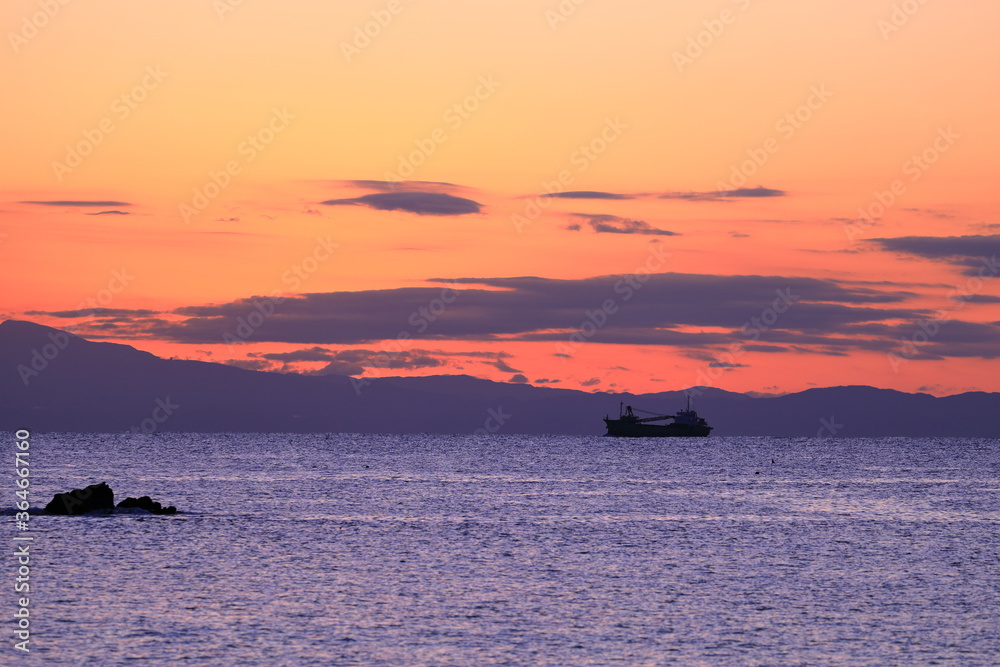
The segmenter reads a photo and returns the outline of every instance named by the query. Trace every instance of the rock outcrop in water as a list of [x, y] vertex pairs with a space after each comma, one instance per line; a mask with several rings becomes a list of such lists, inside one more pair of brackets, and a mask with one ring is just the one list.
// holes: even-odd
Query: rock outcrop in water
[[110, 511], [114, 509], [114, 493], [105, 481], [99, 484], [90, 485], [82, 489], [74, 489], [68, 492], [55, 494], [53, 498], [44, 508], [48, 514], [75, 515], [96, 511]]
[[176, 507], [172, 506], [164, 507], [158, 502], [153, 500], [148, 496], [144, 496], [137, 498], [127, 497], [117, 505], [117, 509], [138, 508], [156, 514], [173, 514], [177, 512]]
[[173, 506], [164, 507], [158, 502], [154, 501], [148, 496], [143, 496], [139, 498], [127, 497], [115, 506], [114, 499], [114, 492], [106, 482], [90, 485], [82, 489], [77, 489], [64, 493], [57, 493], [44, 509], [48, 514], [71, 515], [77, 515], [96, 511], [111, 512], [117, 509], [138, 509], [155, 514], [175, 514], [178, 510]]

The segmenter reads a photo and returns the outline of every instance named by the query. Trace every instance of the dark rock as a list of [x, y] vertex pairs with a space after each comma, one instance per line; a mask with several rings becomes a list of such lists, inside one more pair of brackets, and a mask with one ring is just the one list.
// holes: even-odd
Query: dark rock
[[[116, 509], [113, 492], [106, 482], [90, 485], [83, 489], [75, 489], [69, 492], [56, 494], [53, 498], [45, 507], [45, 511], [50, 514], [76, 515], [94, 511], [112, 511]], [[148, 495], [137, 498], [127, 497], [117, 505], [117, 509], [137, 508], [155, 514], [174, 514], [178, 511], [175, 506], [163, 507], [159, 502], [153, 501]]]
[[90, 485], [82, 489], [75, 489], [69, 492], [55, 494], [53, 498], [44, 508], [48, 514], [75, 515], [102, 510], [109, 511], [114, 509], [114, 493], [105, 481], [99, 484]]
[[118, 509], [137, 508], [156, 514], [173, 514], [177, 512], [176, 507], [170, 506], [165, 508], [158, 502], [154, 501], [148, 496], [143, 496], [139, 498], [128, 497], [121, 501], [117, 506]]

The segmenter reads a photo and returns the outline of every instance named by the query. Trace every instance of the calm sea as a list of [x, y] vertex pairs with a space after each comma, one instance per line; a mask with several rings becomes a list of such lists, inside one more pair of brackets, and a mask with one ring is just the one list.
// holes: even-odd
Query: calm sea
[[[2, 565], [4, 630], [0, 663], [65, 665], [996, 665], [1000, 659], [1000, 530], [1000, 440], [723, 438], [655, 440], [566, 437], [193, 434], [127, 435], [32, 434], [30, 441], [32, 505], [41, 508], [55, 492], [106, 480], [120, 498], [147, 494], [184, 512], [174, 516], [31, 516], [28, 531], [16, 532], [11, 509]], [[30, 655], [15, 650], [14, 535], [31, 536]], [[12, 466], [6, 467], [5, 509], [15, 502]], [[15, 438], [8, 433], [5, 459], [14, 460]]]

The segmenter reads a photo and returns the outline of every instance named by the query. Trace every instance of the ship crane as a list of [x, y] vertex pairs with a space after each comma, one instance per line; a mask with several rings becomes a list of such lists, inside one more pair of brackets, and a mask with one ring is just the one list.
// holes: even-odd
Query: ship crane
[[[675, 418], [671, 415], [662, 415], [643, 418], [636, 417], [631, 406], [626, 406], [626, 410], [625, 417], [635, 420], [635, 423], [641, 423], [671, 419]], [[639, 412], [652, 415], [657, 415], [655, 413], [639, 409], [635, 409]]]

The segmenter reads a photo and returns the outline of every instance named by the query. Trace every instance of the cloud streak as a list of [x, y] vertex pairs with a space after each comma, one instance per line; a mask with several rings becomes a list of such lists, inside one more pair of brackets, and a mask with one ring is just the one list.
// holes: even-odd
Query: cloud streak
[[[762, 352], [808, 352], [838, 356], [854, 350], [887, 351], [897, 344], [901, 329], [887, 327], [884, 322], [915, 321], [933, 316], [931, 311], [902, 305], [916, 295], [910, 291], [841, 284], [834, 281], [799, 277], [745, 275], [731, 276], [673, 273], [645, 275], [640, 288], [634, 276], [604, 276], [570, 281], [535, 277], [491, 278], [463, 278], [449, 282], [460, 295], [428, 326], [416, 327], [413, 317], [441, 294], [441, 288], [432, 286], [351, 292], [315, 293], [286, 298], [253, 333], [252, 341], [315, 345], [349, 345], [407, 338], [437, 340], [562, 342], [587, 319], [586, 313], [612, 298], [620, 307], [593, 339], [597, 343], [652, 346], [674, 346], [687, 351], [721, 349], [736, 342], [762, 344]], [[139, 333], [182, 343], [218, 343], [238, 326], [239, 319], [254, 311], [258, 297], [224, 304], [186, 307], [173, 312], [174, 323], [148, 322]], [[794, 304], [760, 337], [747, 338], [747, 326], [775, 301], [778, 290], [795, 296]], [[963, 346], [973, 354], [983, 353], [976, 342], [942, 339], [938, 354], [949, 354]], [[502, 369], [493, 355], [490, 364], [509, 372], [517, 371], [507, 364]], [[360, 363], [354, 359], [338, 357], [332, 361]]]
[[[583, 219], [597, 233], [629, 234], [644, 235], [673, 236], [679, 235], [678, 233], [657, 228], [644, 221], [624, 218], [618, 216], [605, 214], [587, 214], [573, 213], [574, 217]], [[575, 232], [580, 229], [580, 225], [571, 225], [566, 228]]]
[[967, 275], [994, 276], [1000, 271], [996, 258], [1000, 253], [1000, 235], [971, 235], [967, 236], [933, 237], [919, 236], [870, 239], [870, 241], [886, 251], [914, 255], [928, 259], [944, 261], [964, 268], [963, 273]]
[[543, 194], [542, 197], [553, 198], [595, 200], [622, 200], [633, 199], [635, 195], [622, 194], [597, 191], [567, 191], [565, 192], [558, 192]]
[[[255, 329], [248, 342], [309, 346], [295, 352], [273, 352], [259, 359], [294, 371], [297, 363], [325, 363], [325, 372], [354, 376], [368, 368], [398, 368], [404, 370], [440, 367], [448, 356], [476, 358], [477, 354], [413, 350], [390, 356], [372, 349], [389, 340], [564, 343], [610, 298], [617, 307], [591, 340], [600, 344], [675, 347], [684, 356], [715, 360], [714, 356], [737, 343], [750, 352], [844, 356], [858, 351], [889, 353], [914, 331], [914, 323], [935, 318], [935, 310], [908, 306], [919, 294], [887, 282], [862, 284], [793, 276], [687, 274], [611, 275], [580, 279], [526, 277], [464, 278], [431, 282], [427, 286], [286, 296]], [[106, 309], [83, 327], [93, 332], [187, 344], [222, 344], [267, 297], [254, 297], [220, 304], [183, 307], [168, 313], [147, 310]], [[919, 360], [951, 357], [997, 358], [1000, 324], [950, 320], [937, 337], [921, 347]], [[443, 293], [433, 282], [446, 282], [457, 296], [431, 322], [420, 316]], [[753, 319], [760, 318], [783, 293], [792, 304], [762, 330]], [[508, 374], [521, 372], [496, 352], [478, 352], [478, 360]], [[37, 313], [62, 318], [80, 317], [78, 310]], [[332, 352], [321, 346], [368, 346]], [[995, 303], [995, 298], [983, 298], [982, 304]]]
[[580, 200], [627, 200], [648, 197], [654, 197], [660, 199], [671, 199], [697, 201], [724, 201], [729, 199], [750, 198], [784, 197], [788, 194], [782, 190], [757, 186], [753, 188], [740, 188], [728, 190], [704, 191], [671, 191], [659, 193], [634, 194], [616, 193], [601, 191], [572, 191], [548, 193], [541, 197]]
[[786, 191], [761, 187], [741, 188], [729, 190], [708, 191], [702, 192], [695, 191], [685, 192], [668, 192], [658, 195], [662, 199], [676, 199], [696, 201], [720, 201], [737, 198], [753, 198], [782, 197], [786, 196]]
[[338, 184], [372, 190], [379, 192], [416, 192], [439, 191], [459, 191], [468, 189], [455, 183], [432, 181], [389, 181], [377, 180], [355, 179], [356, 180], [339, 181]]
[[18, 203], [25, 204], [56, 207], [101, 207], [105, 208], [131, 206], [131, 203], [126, 202], [107, 200], [33, 200], [31, 201], [22, 201]]
[[364, 195], [354, 198], [333, 199], [319, 202], [327, 206], [358, 205], [384, 211], [403, 211], [421, 215], [446, 216], [455, 216], [479, 213], [482, 209], [482, 205], [476, 201], [443, 193], [427, 192], [388, 192]]

